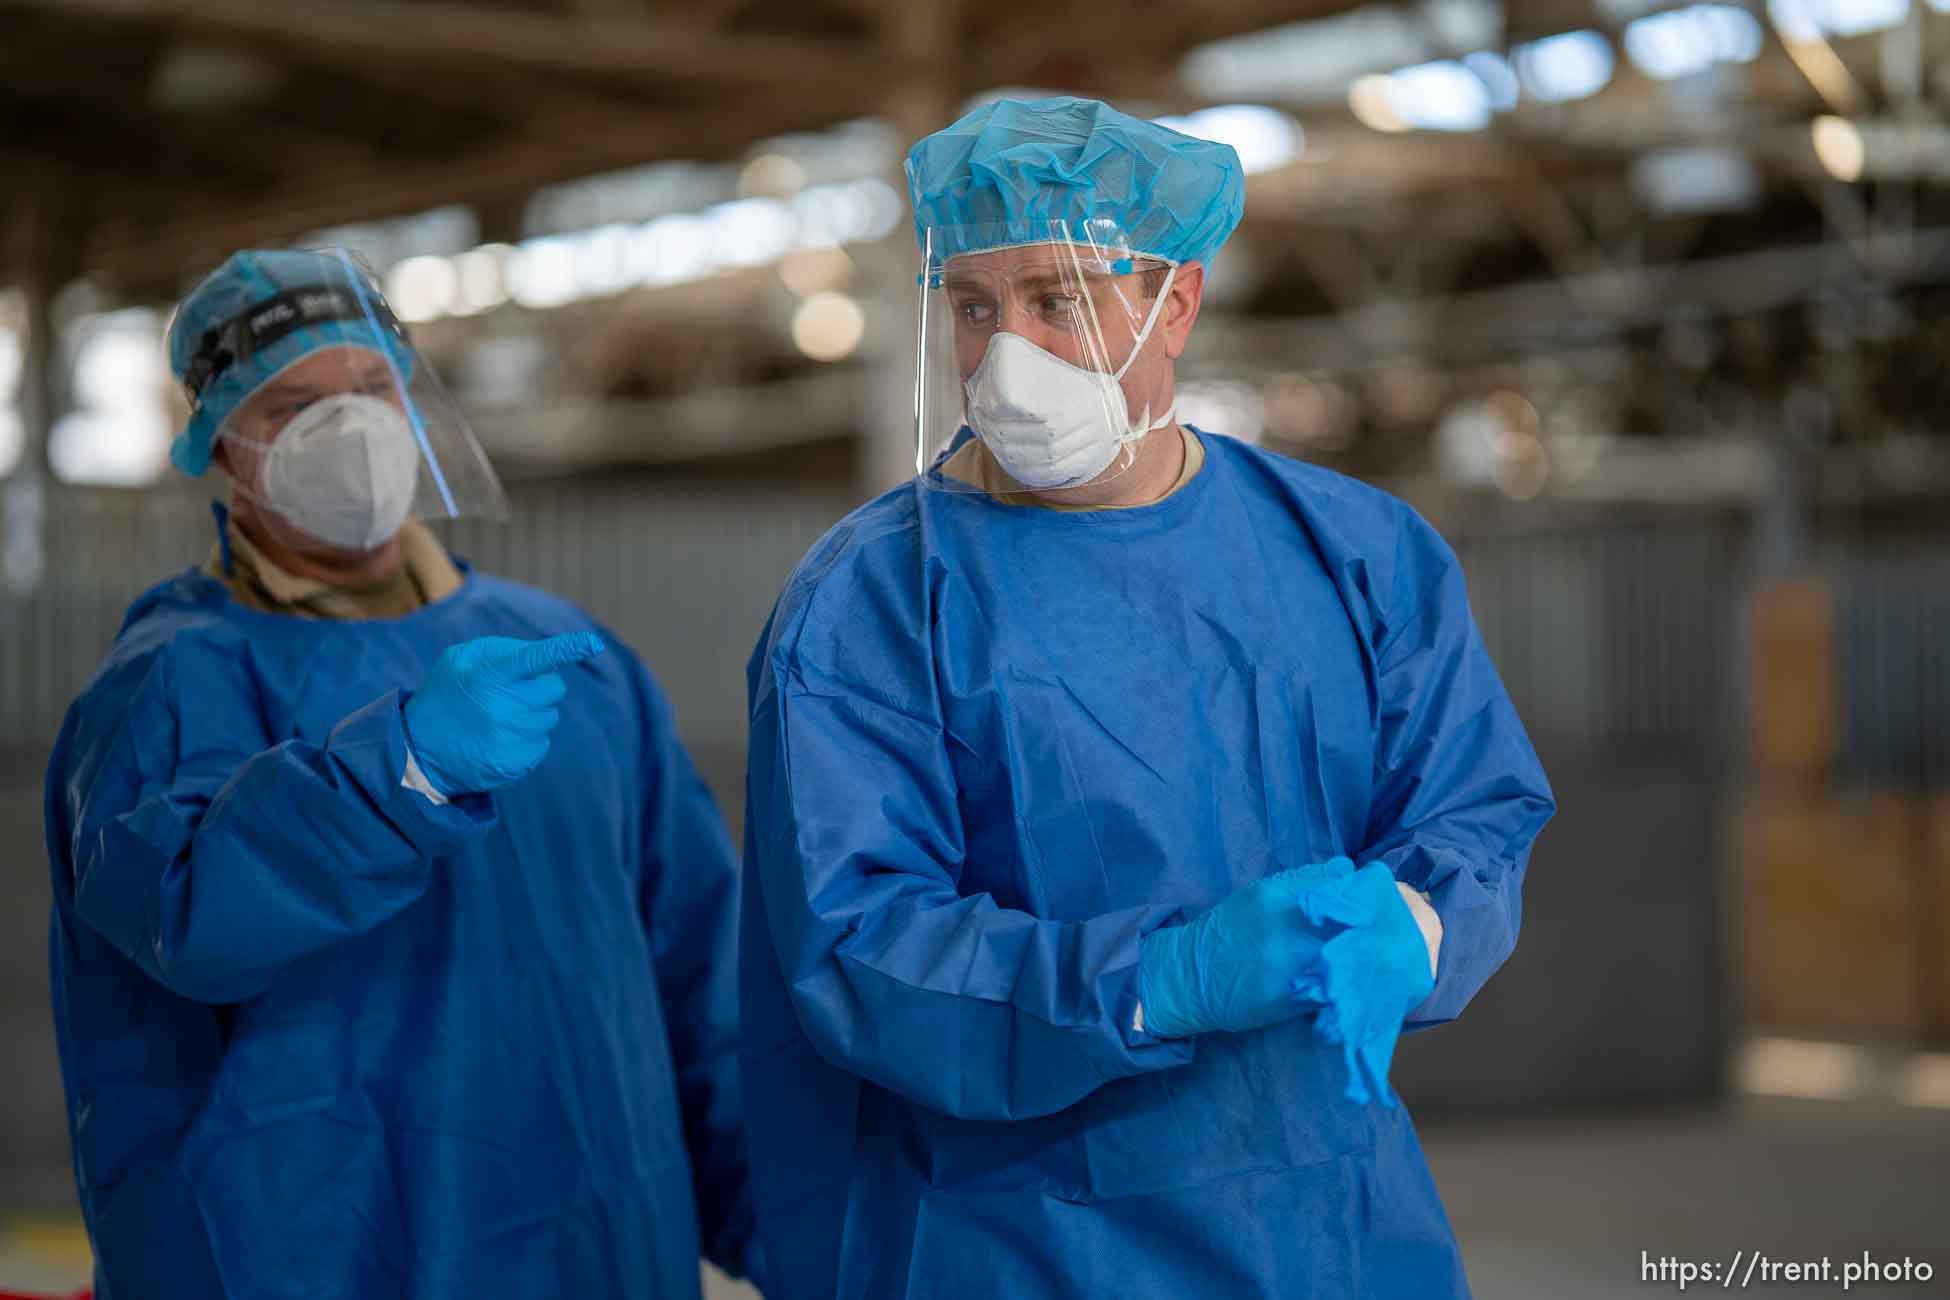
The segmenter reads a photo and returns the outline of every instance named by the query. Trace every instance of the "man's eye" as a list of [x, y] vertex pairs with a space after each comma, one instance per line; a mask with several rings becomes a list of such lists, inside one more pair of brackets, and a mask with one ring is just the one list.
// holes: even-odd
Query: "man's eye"
[[971, 324], [981, 325], [989, 323], [994, 318], [994, 309], [990, 304], [975, 302], [963, 303], [959, 309], [964, 319]]
[[1043, 314], [1050, 317], [1067, 317], [1076, 310], [1077, 300], [1074, 295], [1054, 294], [1044, 296], [1042, 303]]

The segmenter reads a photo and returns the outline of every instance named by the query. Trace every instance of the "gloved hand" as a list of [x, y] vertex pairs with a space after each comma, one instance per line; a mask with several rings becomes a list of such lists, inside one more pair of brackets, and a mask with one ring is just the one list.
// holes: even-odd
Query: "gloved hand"
[[566, 684], [555, 670], [603, 654], [604, 642], [592, 633], [576, 633], [532, 641], [487, 636], [448, 647], [404, 707], [405, 728], [414, 757], [433, 786], [445, 797], [492, 791], [519, 779], [538, 766], [548, 751], [550, 734], [559, 720], [555, 706], [566, 694]]
[[1317, 960], [1333, 928], [1324, 928], [1302, 910], [1301, 899], [1354, 872], [1351, 860], [1339, 857], [1328, 862], [1285, 870], [1247, 885], [1189, 923], [1163, 928], [1143, 937], [1140, 952], [1140, 994], [1145, 1030], [1163, 1037], [1180, 1037], [1212, 1030], [1245, 1031], [1287, 1019], [1306, 1010], [1294, 999], [1294, 981]]
[[1314, 1030], [1321, 1040], [1341, 1047], [1349, 1077], [1345, 1096], [1358, 1103], [1378, 1099], [1391, 1107], [1395, 1101], [1387, 1080], [1393, 1052], [1407, 1014], [1427, 998], [1433, 990], [1432, 950], [1388, 867], [1373, 862], [1345, 878], [1307, 895], [1301, 906], [1324, 931], [1345, 927], [1324, 942], [1317, 962], [1294, 983], [1296, 1006], [1318, 1009]]

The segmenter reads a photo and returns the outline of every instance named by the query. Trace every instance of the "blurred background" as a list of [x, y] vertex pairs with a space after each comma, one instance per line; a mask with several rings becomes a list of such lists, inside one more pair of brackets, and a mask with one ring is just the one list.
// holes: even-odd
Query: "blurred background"
[[185, 412], [160, 346], [172, 302], [236, 246], [346, 244], [363, 254], [469, 414], [511, 488], [514, 522], [444, 530], [474, 563], [581, 601], [648, 658], [733, 826], [742, 822], [743, 662], [785, 574], [828, 524], [911, 471], [915, 254], [898, 166], [906, 144], [987, 97], [1037, 89], [1085, 93], [1235, 146], [1250, 174], [1245, 224], [1217, 262], [1180, 384], [1187, 419], [1378, 483], [1423, 509], [1464, 557], [1478, 619], [1551, 774], [1563, 809], [1535, 851], [1520, 950], [1460, 1024], [1404, 1043], [1398, 1065], [1482, 1297], [1643, 1295], [1642, 1255], [1916, 1258], [1946, 1277], [1902, 1292], [1950, 1296], [1950, 234], [1950, 0], [1425, 0], [1174, 0], [960, 4], [936, 0], [337, 0], [0, 0], [0, 1248], [0, 1286], [66, 1287], [86, 1279], [47, 1001], [40, 779], [52, 735], [137, 591], [208, 553], [214, 490], [166, 469], [166, 444]]

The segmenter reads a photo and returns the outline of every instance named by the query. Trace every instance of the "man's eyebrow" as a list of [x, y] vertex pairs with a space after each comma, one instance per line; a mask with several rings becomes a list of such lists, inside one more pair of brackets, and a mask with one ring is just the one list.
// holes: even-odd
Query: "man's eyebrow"
[[[1012, 288], [1025, 292], [1045, 290], [1053, 286], [1062, 287], [1067, 284], [1067, 278], [1057, 272], [1047, 271], [1025, 273], [1011, 279]], [[947, 289], [952, 292], [983, 292], [990, 288], [989, 281], [976, 277], [960, 277], [948, 276], [945, 281]]]
[[308, 385], [286, 381], [274, 381], [263, 386], [255, 396], [267, 400], [291, 400], [299, 398], [316, 396], [318, 390]]

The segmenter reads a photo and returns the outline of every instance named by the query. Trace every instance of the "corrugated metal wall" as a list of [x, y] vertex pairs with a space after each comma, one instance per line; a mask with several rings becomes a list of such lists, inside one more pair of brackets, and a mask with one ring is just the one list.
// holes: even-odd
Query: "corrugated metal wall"
[[1536, 743], [1562, 749], [1717, 750], [1730, 731], [1731, 637], [1737, 614], [1739, 528], [1729, 516], [1693, 515], [1674, 518], [1451, 537], [1468, 575], [1473, 609], [1493, 657]]
[[1877, 789], [1936, 791], [1950, 789], [1950, 547], [1858, 551], [1835, 557], [1830, 566], [1837, 579], [1842, 716], [1841, 773], [1850, 783]]
[[[454, 549], [482, 569], [555, 592], [584, 606], [644, 656], [678, 707], [680, 725], [724, 798], [737, 790], [722, 784], [727, 763], [742, 755], [744, 662], [784, 579], [812, 542], [851, 505], [843, 495], [719, 486], [651, 486], [626, 481], [568, 481], [515, 488], [513, 520], [506, 524], [453, 523], [440, 527]], [[48, 576], [37, 591], [24, 599], [0, 594], [0, 750], [33, 752], [49, 743], [67, 706], [114, 637], [132, 596], [169, 572], [202, 561], [212, 545], [213, 523], [199, 498], [175, 491], [160, 494], [80, 493], [59, 497], [48, 512]]]
[[[1723, 734], [1728, 705], [1738, 532], [1722, 517], [1488, 532], [1452, 538], [1469, 574], [1474, 612], [1534, 735], [1568, 746], [1694, 745]], [[851, 503], [841, 493], [578, 480], [517, 487], [511, 523], [444, 525], [451, 546], [484, 569], [554, 591], [584, 606], [643, 654], [678, 704], [685, 733], [708, 745], [742, 744], [742, 666], [783, 579], [807, 548]], [[51, 504], [48, 529], [49, 576], [38, 592], [24, 599], [0, 596], [0, 746], [42, 743], [112, 638], [129, 598], [158, 577], [207, 554], [212, 524], [197, 498], [176, 491], [164, 495], [66, 494]], [[1850, 616], [1868, 629], [1897, 614], [1911, 626], [1926, 613], [1909, 588], [1879, 577]], [[1912, 676], [1929, 670], [1917, 642], [1863, 633], [1864, 652], [1894, 656]], [[1888, 697], [1863, 695], [1864, 707], [1886, 710]], [[1864, 737], [1864, 752], [1890, 743]]]

